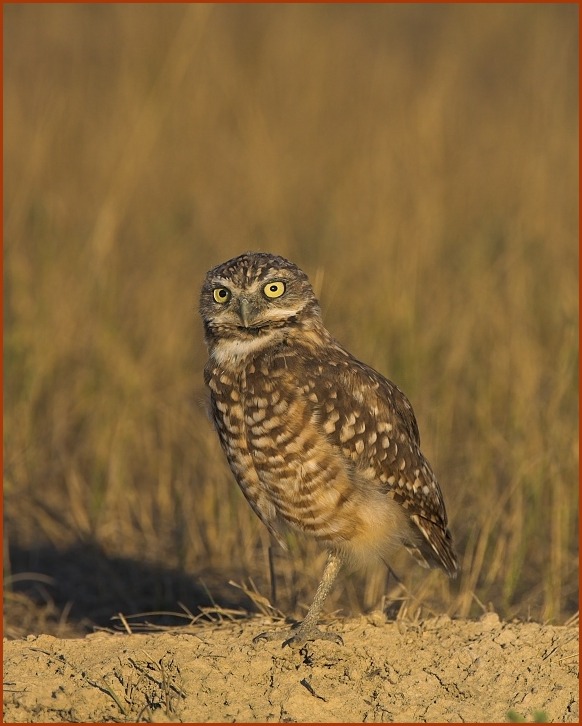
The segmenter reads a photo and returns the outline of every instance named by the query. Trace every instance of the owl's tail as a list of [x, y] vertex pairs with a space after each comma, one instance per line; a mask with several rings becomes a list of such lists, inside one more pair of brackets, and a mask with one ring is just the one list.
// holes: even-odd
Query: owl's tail
[[449, 577], [454, 578], [458, 575], [459, 567], [457, 559], [453, 546], [452, 539], [449, 530], [430, 520], [415, 514], [409, 517], [421, 534], [417, 541], [404, 543], [406, 548], [421, 566], [428, 568], [438, 567], [445, 571]]

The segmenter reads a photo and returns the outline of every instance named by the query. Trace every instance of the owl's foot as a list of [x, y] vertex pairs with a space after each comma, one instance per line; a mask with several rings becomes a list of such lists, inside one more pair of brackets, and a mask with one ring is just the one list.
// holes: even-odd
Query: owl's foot
[[[291, 629], [291, 637], [284, 640], [283, 646], [299, 647], [308, 641], [320, 639], [334, 642], [343, 646], [343, 640], [339, 635], [332, 632], [324, 632], [319, 630], [317, 625], [323, 604], [341, 568], [343, 560], [341, 555], [336, 552], [331, 551], [321, 581], [318, 587], [313, 601], [303, 621]], [[252, 642], [256, 643], [262, 640], [268, 641], [280, 639], [281, 635], [281, 630], [262, 633], [255, 637]]]
[[318, 640], [332, 641], [338, 645], [344, 645], [343, 640], [340, 635], [331, 631], [322, 631], [315, 626], [304, 628], [302, 623], [297, 629], [293, 629], [291, 637], [287, 639], [283, 642], [283, 646], [298, 647], [309, 641]]
[[[340, 635], [332, 632], [326, 631], [325, 632], [314, 626], [308, 626], [304, 627], [304, 622], [291, 628], [291, 637], [284, 639], [282, 647], [289, 646], [293, 648], [299, 647], [309, 641], [318, 640], [324, 640], [333, 642], [339, 645], [343, 645], [343, 640]], [[253, 639], [253, 643], [257, 644], [262, 641], [270, 641], [282, 639], [280, 637], [289, 631], [274, 630], [265, 632], [260, 634]]]

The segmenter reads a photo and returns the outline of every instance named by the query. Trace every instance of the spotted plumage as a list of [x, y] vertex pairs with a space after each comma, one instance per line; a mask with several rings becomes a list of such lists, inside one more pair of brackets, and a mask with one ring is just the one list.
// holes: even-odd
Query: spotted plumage
[[343, 562], [348, 558], [357, 562], [375, 556], [386, 560], [394, 546], [403, 545], [425, 566], [439, 567], [452, 576], [458, 571], [442, 495], [432, 469], [421, 452], [418, 428], [410, 403], [397, 386], [355, 358], [334, 340], [323, 324], [318, 303], [306, 275], [287, 259], [264, 253], [247, 253], [210, 270], [203, 285], [200, 306], [210, 356], [203, 375], [210, 390], [212, 417], [233, 474], [252, 507], [275, 538], [283, 545], [282, 528], [289, 526], [321, 541], [330, 550], [330, 558], [312, 608], [291, 640], [298, 643], [313, 637], [337, 637], [317, 630], [316, 624], [323, 602]]

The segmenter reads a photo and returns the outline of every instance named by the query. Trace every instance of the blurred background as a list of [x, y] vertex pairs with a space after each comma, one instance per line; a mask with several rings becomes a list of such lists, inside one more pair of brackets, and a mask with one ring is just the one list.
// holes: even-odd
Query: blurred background
[[566, 4], [326, 5], [9, 4], [4, 6], [4, 556], [6, 633], [13, 637], [36, 631], [70, 636], [144, 612], [198, 613], [200, 608], [305, 614], [326, 559], [312, 544], [290, 539], [291, 553], [274, 552], [274, 593], [266, 532], [238, 491], [205, 413], [202, 371], [206, 357], [196, 305], [206, 269], [249, 249], [283, 254], [303, 268], [314, 282], [328, 328], [348, 349], [397, 383], [413, 402], [425, 450], [441, 483], [463, 572], [452, 585], [440, 572], [425, 572], [404, 555], [392, 564], [399, 581], [378, 567], [343, 578], [326, 609], [345, 616], [382, 607], [390, 617], [424, 617], [438, 612], [473, 618], [492, 608], [505, 617], [563, 623], [577, 613], [578, 439], [578, 7]]

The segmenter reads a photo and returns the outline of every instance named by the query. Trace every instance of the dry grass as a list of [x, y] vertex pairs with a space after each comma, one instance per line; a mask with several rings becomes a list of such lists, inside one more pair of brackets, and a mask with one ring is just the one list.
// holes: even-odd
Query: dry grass
[[[282, 253], [297, 262], [315, 280], [328, 326], [352, 351], [400, 384], [414, 403], [426, 452], [441, 480], [464, 573], [452, 590], [439, 573], [425, 574], [404, 559], [394, 564], [403, 584], [387, 583], [384, 570], [345, 579], [329, 605], [346, 613], [383, 604], [395, 612], [443, 611], [468, 617], [492, 606], [501, 614], [561, 622], [577, 610], [577, 6], [568, 5], [279, 5], [12, 5], [5, 6], [5, 505], [9, 587], [22, 586], [22, 570], [54, 577], [54, 598], [73, 603], [69, 615], [79, 620], [102, 606], [108, 614], [177, 606], [174, 571], [203, 580], [216, 598], [230, 579], [255, 582], [260, 593], [270, 597], [268, 538], [234, 484], [204, 411], [201, 371], [206, 357], [196, 310], [199, 286], [208, 267], [249, 248]], [[277, 608], [299, 615], [310, 600], [324, 560], [310, 545], [292, 541], [293, 555], [276, 554]], [[70, 593], [66, 565], [80, 570]], [[230, 600], [246, 597], [228, 586]], [[87, 546], [100, 557], [82, 559]]]

